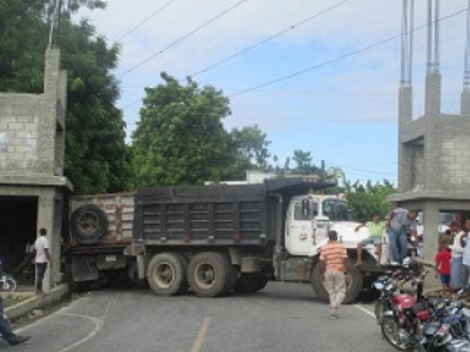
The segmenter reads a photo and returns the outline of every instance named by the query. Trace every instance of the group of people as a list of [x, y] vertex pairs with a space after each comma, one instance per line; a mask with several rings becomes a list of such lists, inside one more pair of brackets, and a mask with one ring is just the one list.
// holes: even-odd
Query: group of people
[[[435, 257], [436, 270], [438, 274], [444, 290], [455, 291], [469, 285], [470, 275], [470, 219], [465, 221], [463, 229], [458, 221], [451, 221], [449, 230], [439, 238], [439, 250]], [[374, 214], [371, 221], [357, 226], [356, 231], [365, 226], [369, 231], [369, 237], [360, 242], [357, 247], [357, 258], [356, 265], [362, 265], [362, 252], [365, 245], [372, 244], [376, 246], [376, 255], [380, 260], [382, 249], [382, 237], [385, 230], [387, 232], [390, 246], [389, 260], [391, 265], [402, 264], [404, 259], [409, 255], [408, 237], [410, 232], [416, 234], [416, 219], [418, 214], [417, 210], [409, 210], [402, 208], [396, 208], [390, 212], [386, 220], [382, 220], [380, 214]], [[346, 265], [348, 258], [346, 247], [338, 241], [338, 234], [334, 231], [329, 231], [329, 242], [320, 251], [320, 274], [325, 288], [328, 292], [330, 300], [330, 311], [333, 318], [337, 317], [339, 307], [346, 295], [346, 284], [345, 279]]]
[[387, 231], [389, 243], [389, 258], [390, 264], [395, 265], [402, 264], [404, 259], [409, 255], [408, 238], [410, 232], [416, 233], [416, 220], [418, 213], [416, 210], [410, 210], [402, 208], [396, 208], [389, 213], [385, 222], [379, 213], [374, 213], [371, 221], [357, 226], [355, 230], [356, 232], [362, 227], [367, 227], [369, 233], [369, 237], [361, 241], [357, 246], [357, 258], [356, 265], [362, 265], [362, 250], [365, 245], [372, 244], [376, 246], [376, 256], [380, 262], [382, 255], [382, 238], [385, 230]]
[[470, 229], [470, 220], [466, 220], [462, 229], [459, 222], [455, 221], [451, 221], [449, 230], [439, 239], [439, 250], [435, 257], [436, 269], [440, 279], [444, 291], [455, 291], [460, 289], [469, 284], [470, 272], [470, 245], [467, 245]]
[[[50, 250], [50, 246], [46, 236], [48, 231], [44, 228], [40, 228], [39, 235], [35, 242], [35, 266], [36, 270], [35, 287], [35, 295], [42, 296], [44, 295], [43, 288], [43, 282], [47, 266], [52, 266], [52, 258]], [[6, 315], [5, 316], [3, 299], [0, 295], [0, 333], [3, 339], [7, 341], [12, 346], [26, 342], [30, 338], [27, 336], [23, 336], [15, 334]]]

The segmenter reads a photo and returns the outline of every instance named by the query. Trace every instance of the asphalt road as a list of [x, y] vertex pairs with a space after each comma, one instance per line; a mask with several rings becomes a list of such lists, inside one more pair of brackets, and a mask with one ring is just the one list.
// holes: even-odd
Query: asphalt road
[[395, 350], [381, 339], [381, 335], [368, 306], [349, 305], [341, 307], [339, 319], [333, 320], [329, 315], [328, 306], [316, 299], [309, 285], [277, 283], [270, 283], [263, 291], [250, 295], [236, 295], [220, 298], [199, 298], [190, 294], [177, 297], [159, 297], [152, 294], [150, 290], [112, 289], [92, 292], [49, 316], [20, 329], [20, 333], [31, 336], [31, 341], [13, 348], [0, 341], [0, 351], [63, 352], [69, 351], [80, 352], [157, 352], [239, 352], [258, 351], [281, 352], [331, 351], [390, 352]]

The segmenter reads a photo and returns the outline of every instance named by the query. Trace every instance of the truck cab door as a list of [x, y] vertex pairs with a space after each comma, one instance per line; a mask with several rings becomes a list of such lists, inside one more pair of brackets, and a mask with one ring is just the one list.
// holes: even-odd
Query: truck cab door
[[286, 232], [285, 245], [287, 250], [291, 255], [302, 256], [307, 256], [309, 253], [313, 245], [313, 237], [312, 214], [313, 208], [312, 206], [306, 207], [306, 203], [303, 201], [307, 200], [311, 206], [310, 200], [305, 199], [303, 200], [296, 200], [292, 201], [288, 209], [286, 225]]

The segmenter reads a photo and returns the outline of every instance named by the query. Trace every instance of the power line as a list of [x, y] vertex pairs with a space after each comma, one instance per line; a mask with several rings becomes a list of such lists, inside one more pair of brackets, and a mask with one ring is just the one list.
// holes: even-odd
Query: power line
[[152, 54], [148, 57], [135, 65], [123, 73], [122, 76], [126, 75], [131, 72], [143, 65], [172, 47], [182, 42], [189, 37], [210, 24], [228, 13], [238, 7], [242, 4], [249, 0], [241, 0], [234, 5], [223, 11], [189, 32], [180, 37], [160, 50]]
[[311, 16], [306, 18], [301, 21], [286, 28], [272, 35], [267, 38], [245, 48], [205, 68], [191, 75], [192, 78], [203, 73], [205, 73], [219, 66], [224, 63], [233, 59], [247, 52], [252, 50], [257, 47], [270, 41], [312, 20], [333, 10], [349, 1], [350, 0], [344, 0], [340, 2]]
[[125, 38], [131, 34], [140, 27], [148, 21], [154, 17], [161, 12], [175, 1], [176, 0], [171, 0], [169, 1], [159, 8], [149, 16], [147, 17], [129, 30], [115, 41], [120, 42]]
[[[266, 82], [253, 87], [242, 90], [229, 96], [229, 98], [245, 94], [276, 83], [295, 77], [331, 64], [361, 53], [390, 42], [397, 39], [402, 37], [402, 34], [399, 34], [361, 48], [332, 59], [323, 62], [292, 73]], [[469, 10], [469, 8], [463, 9], [441, 18], [435, 22], [439, 21], [439, 22], [456, 16]], [[429, 25], [427, 24], [422, 25], [411, 30], [410, 32], [415, 32], [422, 29], [427, 27]]]
[[[320, 122], [335, 122], [346, 123], [350, 122], [357, 123], [363, 122], [372, 123], [393, 123], [397, 122], [397, 118], [358, 118], [336, 117], [324, 118], [326, 117], [317, 118], [310, 115], [297, 115], [293, 116], [281, 115], [230, 115], [225, 118], [246, 119], [280, 119], [288, 121], [299, 121]], [[137, 125], [138, 121], [133, 122], [129, 122], [128, 125]], [[200, 114], [191, 114], [191, 116], [201, 116], [206, 114], [198, 113]], [[136, 120], [140, 118], [137, 116]]]

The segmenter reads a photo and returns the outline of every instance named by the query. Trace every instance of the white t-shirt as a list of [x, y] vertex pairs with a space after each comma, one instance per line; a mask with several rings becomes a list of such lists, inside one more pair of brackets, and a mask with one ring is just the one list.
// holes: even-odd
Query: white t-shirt
[[463, 253], [464, 249], [461, 245], [461, 238], [464, 233], [463, 230], [455, 235], [453, 243], [451, 247], [451, 254], [452, 258], [456, 259], [461, 258]]
[[46, 263], [47, 259], [45, 249], [50, 249], [49, 244], [47, 239], [46, 236], [39, 236], [35, 242], [35, 248], [36, 252], [35, 263]]
[[470, 266], [470, 241], [468, 241], [468, 236], [466, 242], [467, 242], [463, 250], [463, 264], [469, 266]]

